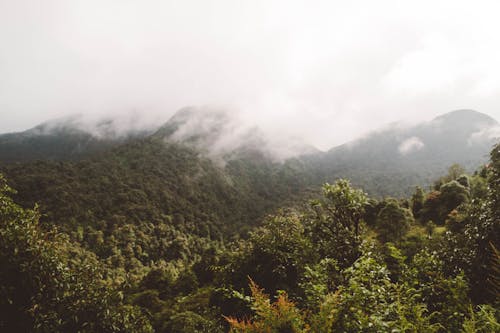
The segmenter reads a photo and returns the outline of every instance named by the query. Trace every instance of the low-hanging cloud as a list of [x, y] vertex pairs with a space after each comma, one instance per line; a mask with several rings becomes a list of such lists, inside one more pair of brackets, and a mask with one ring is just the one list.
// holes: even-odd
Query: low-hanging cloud
[[406, 139], [398, 145], [398, 150], [402, 155], [406, 155], [413, 152], [418, 151], [424, 148], [425, 146], [421, 139], [415, 136]]
[[0, 132], [25, 129], [52, 118], [81, 113], [94, 118], [136, 111], [142, 119], [136, 123], [160, 123], [186, 105], [204, 105], [219, 106], [242, 113], [242, 121], [254, 123], [267, 132], [280, 136], [296, 136], [323, 149], [347, 141], [383, 124], [399, 119], [426, 120], [453, 109], [472, 108], [500, 119], [500, 34], [500, 23], [496, 17], [500, 7], [497, 1], [477, 1], [472, 5], [451, 0], [404, 3], [400, 1], [259, 1], [241, 2], [229, 0], [213, 1], [112, 1], [72, 1], [50, 0], [39, 2], [19, 0], [0, 2]]
[[122, 138], [131, 135], [141, 133], [152, 133], [158, 128], [159, 124], [151, 118], [147, 117], [143, 117], [140, 113], [134, 112], [124, 112], [119, 114], [103, 116], [102, 115], [74, 114], [57, 118], [44, 122], [29, 131], [31, 134], [40, 135], [48, 135], [58, 131], [71, 130], [76, 130], [91, 134], [97, 138], [116, 139]]
[[[189, 107], [181, 110], [166, 124], [167, 134], [164, 141], [176, 141], [191, 144], [212, 158], [223, 163], [232, 157], [240, 151], [257, 151], [278, 162], [296, 156], [316, 152], [315, 148], [306, 144], [300, 139], [292, 136], [274, 135], [263, 131], [254, 123], [242, 120], [242, 114], [225, 109], [215, 109], [208, 107]], [[159, 129], [161, 133], [165, 129]]]
[[478, 131], [471, 134], [468, 140], [468, 144], [471, 145], [483, 143], [491, 143], [493, 139], [494, 140], [500, 140], [500, 126], [498, 125], [496, 126], [486, 126]]

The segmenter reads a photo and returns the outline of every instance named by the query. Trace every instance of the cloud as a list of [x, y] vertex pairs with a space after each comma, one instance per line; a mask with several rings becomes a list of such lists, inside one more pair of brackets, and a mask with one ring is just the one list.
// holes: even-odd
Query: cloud
[[47, 121], [32, 129], [31, 133], [39, 135], [48, 135], [61, 130], [78, 130], [89, 133], [98, 138], [120, 138], [132, 134], [140, 132], [152, 132], [158, 128], [159, 124], [151, 118], [145, 117], [136, 112], [130, 112], [117, 115], [112, 115], [104, 116], [100, 115], [76, 114], [61, 117]]
[[478, 131], [471, 134], [468, 140], [468, 145], [472, 145], [480, 143], [486, 143], [490, 144], [494, 140], [500, 140], [500, 126], [496, 125], [498, 126], [490, 126], [483, 128]]
[[472, 108], [500, 118], [500, 37], [500, 23], [495, 15], [500, 9], [498, 1], [477, 1], [472, 5], [450, 0], [407, 3], [393, 0], [369, 1], [271, 1], [259, 0], [244, 2], [230, 0], [208, 1], [178, 1], [98, 0], [75, 1], [47, 0], [43, 4], [27, 0], [0, 1], [0, 132], [25, 129], [52, 118], [76, 113], [103, 116], [136, 110], [146, 122], [165, 121], [179, 109], [188, 105], [226, 106], [229, 110], [236, 110], [265, 131], [299, 137], [323, 149], [345, 142], [384, 124], [399, 119], [428, 120], [441, 113], [460, 108]]
[[279, 162], [291, 157], [316, 151], [313, 147], [306, 144], [300, 139], [292, 136], [279, 135], [259, 129], [256, 124], [242, 119], [243, 114], [222, 108], [216, 109], [209, 107], [188, 107], [177, 112], [167, 124], [168, 129], [173, 129], [173, 133], [169, 132], [165, 138], [166, 142], [171, 140], [191, 144], [202, 151], [215, 160], [223, 162], [229, 159], [240, 151], [258, 151]]
[[398, 150], [402, 155], [406, 155], [410, 153], [418, 151], [424, 148], [425, 146], [421, 139], [415, 136], [414, 136], [405, 140], [398, 146]]

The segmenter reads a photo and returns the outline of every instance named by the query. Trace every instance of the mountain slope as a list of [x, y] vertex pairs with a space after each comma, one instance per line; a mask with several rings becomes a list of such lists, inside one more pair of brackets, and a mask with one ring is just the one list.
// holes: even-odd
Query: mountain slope
[[15, 200], [27, 208], [39, 203], [44, 221], [51, 221], [63, 228], [74, 230], [75, 226], [91, 227], [100, 230], [112, 230], [123, 225], [136, 226], [149, 230], [157, 237], [155, 228], [162, 225], [178, 232], [218, 239], [236, 232], [240, 233], [259, 222], [264, 215], [296, 198], [301, 197], [306, 184], [298, 176], [304, 172], [291, 161], [284, 164], [273, 163], [265, 159], [241, 160], [230, 161], [222, 168], [193, 149], [181, 144], [165, 142], [154, 138], [135, 140], [79, 161], [39, 161], [21, 164], [7, 164], [0, 168], [0, 172], [5, 174], [10, 184], [18, 190]]
[[372, 133], [365, 137], [334, 148], [317, 158], [315, 168], [322, 181], [330, 181], [337, 177], [346, 177], [352, 179], [354, 183], [364, 187], [369, 193], [377, 195], [400, 195], [407, 194], [416, 185], [427, 185], [443, 174], [450, 165], [457, 163], [463, 166], [469, 171], [473, 171], [483, 163], [487, 161], [488, 153], [495, 141], [495, 132], [500, 124], [488, 116], [472, 110], [458, 110], [437, 117], [431, 121], [408, 127], [393, 125], [383, 130]]
[[144, 137], [150, 134], [151, 130], [145, 130], [117, 132], [113, 120], [103, 120], [89, 124], [83, 124], [80, 116], [73, 116], [46, 122], [24, 132], [0, 134], [0, 163], [27, 162], [37, 160], [76, 160], [108, 149], [133, 139]]
[[265, 206], [270, 201], [281, 200], [291, 193], [301, 193], [311, 187], [318, 188], [323, 182], [333, 182], [338, 178], [348, 178], [355, 184], [374, 196], [405, 196], [417, 185], [426, 187], [443, 174], [451, 164], [459, 163], [471, 172], [487, 160], [487, 154], [498, 135], [499, 124], [489, 116], [470, 110], [460, 110], [447, 113], [430, 121], [409, 127], [396, 124], [370, 134], [365, 137], [334, 148], [326, 152], [321, 152], [302, 142], [284, 138], [279, 142], [267, 136], [256, 127], [248, 126], [234, 115], [226, 111], [190, 107], [179, 110], [169, 121], [155, 131], [136, 131], [118, 135], [112, 122], [101, 122], [90, 131], [73, 120], [48, 123], [22, 133], [0, 135], [0, 162], [27, 162], [35, 160], [79, 160], [83, 158], [105, 159], [110, 149], [149, 138], [146, 142], [164, 143], [166, 147], [176, 145], [200, 154], [199, 158], [210, 159], [216, 168], [244, 191], [253, 195], [253, 201]]
[[272, 161], [281, 161], [302, 155], [317, 153], [320, 151], [297, 138], [290, 137], [270, 136], [257, 127], [246, 123], [243, 119], [227, 110], [189, 107], [181, 109], [171, 117], [169, 121], [159, 128], [153, 137], [167, 141], [185, 144], [220, 162], [259, 155]]

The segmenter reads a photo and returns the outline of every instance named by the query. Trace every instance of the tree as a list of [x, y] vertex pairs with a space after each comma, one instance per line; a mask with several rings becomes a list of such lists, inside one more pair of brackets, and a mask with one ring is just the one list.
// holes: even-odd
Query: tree
[[9, 194], [13, 193], [0, 174], [0, 330], [10, 332], [23, 332], [27, 331], [42, 332], [118, 332], [122, 331], [139, 332], [148, 332], [153, 331], [148, 321], [137, 308], [123, 303], [119, 285], [105, 278], [114, 274], [105, 269], [93, 254], [68, 241], [68, 236], [54, 231], [44, 231], [39, 224], [39, 214], [37, 208], [30, 210], [24, 209], [14, 203]]
[[411, 290], [418, 298], [418, 300], [426, 305], [428, 310], [432, 314], [432, 322], [441, 324], [448, 332], [459, 332], [463, 321], [467, 315], [470, 303], [468, 296], [468, 287], [467, 280], [463, 273], [453, 274], [447, 274], [444, 270], [444, 264], [437, 254], [425, 249], [415, 255], [407, 270], [404, 272], [403, 277], [406, 289]]
[[162, 332], [182, 333], [203, 332], [220, 332], [220, 328], [216, 326], [213, 322], [191, 311], [186, 311], [173, 315], [167, 323], [163, 326]]
[[490, 154], [491, 163], [489, 167], [489, 173], [488, 182], [490, 190], [489, 195], [489, 199], [491, 203], [490, 209], [492, 218], [496, 221], [500, 221], [500, 209], [497, 208], [500, 207], [500, 142], [494, 146]]
[[343, 273], [347, 280], [346, 284], [339, 288], [338, 293], [340, 298], [336, 307], [332, 332], [437, 332], [438, 325], [431, 323], [431, 315], [424, 304], [414, 296], [414, 289], [391, 282], [390, 273], [387, 268], [373, 253], [373, 248], [368, 247], [364, 249], [363, 255], [350, 267], [346, 269]]
[[298, 293], [298, 284], [307, 263], [314, 260], [312, 245], [304, 230], [299, 214], [293, 211], [282, 211], [276, 215], [268, 217], [265, 221], [263, 226], [252, 232], [248, 241], [244, 243], [240, 251], [227, 268], [231, 273], [229, 277], [230, 283], [238, 289], [244, 287], [241, 283], [249, 276], [259, 284], [274, 293], [278, 289], [287, 290], [291, 293]]
[[375, 226], [377, 216], [380, 210], [383, 206], [383, 202], [379, 202], [378, 200], [371, 198], [369, 198], [364, 208], [363, 220], [367, 225], [371, 227]]
[[455, 180], [461, 185], [467, 188], [470, 188], [470, 177], [465, 174], [462, 175]]
[[440, 190], [441, 192], [440, 200], [445, 212], [449, 213], [450, 212], [461, 204], [469, 201], [470, 195], [468, 188], [462, 185], [458, 181], [453, 180], [443, 185]]
[[414, 217], [417, 218], [420, 216], [420, 211], [422, 210], [424, 202], [424, 198], [425, 194], [422, 188], [418, 186], [417, 186], [413, 195], [412, 194], [411, 203], [412, 212]]
[[457, 163], [456, 163], [454, 164], [453, 164], [449, 167], [447, 176], [445, 176], [445, 178], [448, 182], [452, 180], [456, 180], [466, 172], [464, 168], [464, 167]]
[[362, 190], [353, 189], [347, 180], [340, 179], [334, 185], [326, 184], [323, 187], [323, 199], [312, 201], [311, 206], [312, 210], [307, 221], [307, 226], [310, 237], [317, 251], [321, 257], [329, 257], [337, 260], [342, 267], [346, 267], [356, 260], [359, 254], [358, 248], [360, 243], [360, 220], [363, 215], [367, 200], [366, 194]]
[[377, 217], [377, 231], [379, 240], [383, 242], [392, 242], [400, 240], [408, 231], [413, 220], [413, 217], [409, 209], [400, 207], [397, 201], [393, 199], [388, 199], [386, 205], [379, 213]]
[[440, 187], [444, 184], [454, 180], [457, 180], [458, 178], [466, 173], [466, 171], [460, 164], [456, 163], [451, 165], [448, 169], [448, 174], [440, 178], [436, 181], [434, 183], [434, 189], [436, 190], [440, 190]]
[[455, 209], [460, 205], [466, 203], [470, 200], [470, 196], [469, 189], [456, 181], [453, 180], [440, 186], [440, 191], [434, 191], [429, 193], [424, 203], [423, 209], [421, 211], [421, 215], [424, 222], [431, 220], [437, 224], [443, 225], [449, 213]]
[[496, 297], [491, 284], [492, 277], [496, 275], [493, 264], [496, 255], [493, 249], [500, 247], [500, 214], [498, 209], [500, 202], [500, 161], [499, 144], [491, 151], [491, 163], [489, 169], [488, 183], [489, 188], [487, 197], [473, 197], [470, 203], [458, 207], [448, 224], [450, 231], [446, 233], [439, 253], [445, 264], [445, 268], [448, 274], [455, 274], [463, 270], [470, 281], [471, 297], [476, 303], [492, 302]]

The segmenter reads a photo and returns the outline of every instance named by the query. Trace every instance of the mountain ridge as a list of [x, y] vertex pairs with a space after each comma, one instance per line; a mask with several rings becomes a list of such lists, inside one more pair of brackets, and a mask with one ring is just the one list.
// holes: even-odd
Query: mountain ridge
[[[132, 131], [125, 135], [118, 135], [112, 121], [96, 123], [101, 128], [96, 136], [91, 130], [73, 125], [79, 120], [72, 119], [55, 124], [45, 123], [24, 132], [0, 135], [0, 162], [28, 162], [39, 159], [76, 161], [96, 155], [105, 156], [109, 150], [127, 143], [143, 139], [150, 139], [167, 144], [172, 143], [183, 145], [214, 162], [226, 173], [237, 165], [245, 169], [244, 164], [252, 165], [251, 169], [260, 169], [259, 174], [273, 184], [272, 177], [292, 165], [303, 189], [309, 186], [317, 187], [325, 182], [333, 182], [338, 178], [350, 178], [355, 185], [360, 186], [373, 195], [406, 195], [415, 186], [428, 186], [452, 164], [457, 163], [472, 171], [486, 161], [487, 153], [495, 140], [498, 122], [491, 117], [477, 111], [462, 109], [440, 115], [429, 121], [410, 126], [401, 126], [399, 122], [323, 152], [299, 142], [296, 150], [291, 149], [281, 156], [271, 141], [257, 127], [243, 126], [228, 111], [189, 107], [181, 109], [162, 125], [144, 132]], [[296, 142], [286, 139], [289, 148]], [[252, 181], [260, 181], [254, 177]]]
[[[337, 176], [352, 179], [355, 184], [363, 187], [370, 193], [378, 193], [384, 195], [399, 195], [408, 194], [415, 186], [430, 185], [440, 174], [444, 174], [450, 165], [457, 163], [464, 166], [470, 173], [487, 161], [487, 154], [499, 136], [495, 136], [493, 129], [498, 129], [498, 122], [487, 115], [471, 110], [457, 110], [440, 115], [429, 121], [410, 126], [402, 126], [395, 124], [369, 134], [364, 137], [333, 148], [320, 157], [316, 172], [321, 174], [321, 179], [330, 181]], [[366, 186], [367, 178], [375, 180], [370, 186]]]

